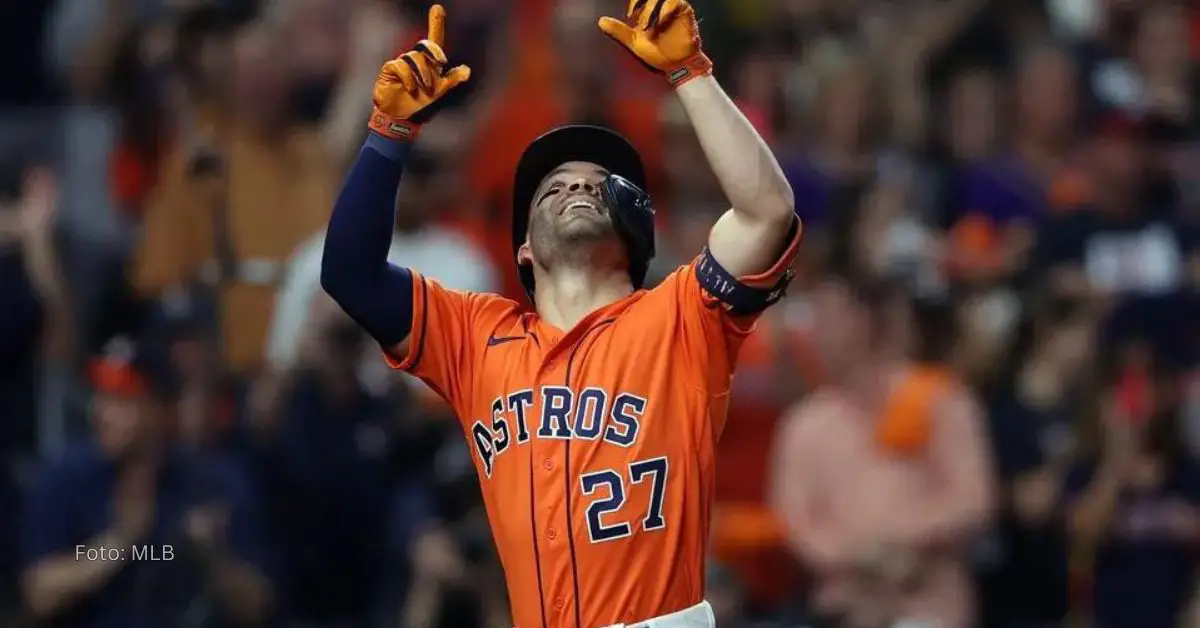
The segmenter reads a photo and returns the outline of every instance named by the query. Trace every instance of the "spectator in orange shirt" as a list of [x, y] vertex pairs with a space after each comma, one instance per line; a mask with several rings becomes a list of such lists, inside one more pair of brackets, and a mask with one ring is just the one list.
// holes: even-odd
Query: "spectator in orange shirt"
[[[146, 209], [144, 234], [132, 280], [141, 293], [157, 297], [169, 289], [202, 286], [213, 295], [219, 314], [225, 361], [230, 370], [245, 377], [260, 367], [267, 326], [286, 259], [299, 244], [322, 228], [332, 205], [347, 145], [355, 144], [364, 132], [361, 122], [371, 104], [366, 95], [379, 63], [391, 53], [398, 31], [394, 15], [372, 3], [363, 3], [353, 15], [335, 0], [309, 0], [278, 5], [276, 21], [261, 20], [238, 33], [234, 41], [231, 77], [222, 83], [216, 105], [184, 130], [166, 161]], [[341, 87], [350, 97], [334, 92], [343, 61], [355, 70], [341, 76]], [[304, 51], [298, 58], [280, 52], [286, 48]], [[354, 46], [348, 45], [348, 28], [355, 29]]]

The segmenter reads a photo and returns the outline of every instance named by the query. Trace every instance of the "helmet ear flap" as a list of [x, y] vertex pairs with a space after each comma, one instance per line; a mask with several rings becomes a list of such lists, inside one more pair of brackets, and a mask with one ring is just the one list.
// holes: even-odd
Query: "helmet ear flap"
[[627, 179], [618, 175], [610, 175], [602, 182], [600, 190], [603, 201], [610, 209], [615, 229], [625, 244], [630, 259], [629, 268], [632, 282], [635, 288], [640, 288], [644, 282], [649, 262], [655, 255], [654, 211], [649, 195], [639, 187]]

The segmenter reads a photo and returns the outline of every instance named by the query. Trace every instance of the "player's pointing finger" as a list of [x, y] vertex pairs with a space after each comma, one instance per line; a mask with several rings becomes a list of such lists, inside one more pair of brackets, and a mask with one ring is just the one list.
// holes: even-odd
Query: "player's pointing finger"
[[446, 11], [440, 4], [434, 4], [429, 11], [428, 22], [428, 32], [427, 39], [440, 46], [444, 45]]

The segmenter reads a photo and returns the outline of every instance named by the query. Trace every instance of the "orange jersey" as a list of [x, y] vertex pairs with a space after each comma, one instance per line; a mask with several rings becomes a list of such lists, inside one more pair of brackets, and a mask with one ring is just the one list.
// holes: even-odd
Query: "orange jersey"
[[[699, 284], [693, 264], [679, 269], [653, 290], [642, 290], [589, 314], [569, 331], [560, 330], [499, 296], [450, 291], [414, 272], [414, 317], [407, 355], [388, 357], [392, 365], [416, 375], [438, 392], [455, 409], [472, 449], [493, 536], [504, 569], [515, 626], [522, 628], [589, 628], [643, 620], [681, 610], [704, 600], [705, 560], [715, 479], [715, 447], [725, 422], [731, 378], [739, 347], [752, 330], [756, 316], [733, 317]], [[741, 280], [750, 285], [773, 283], [789, 266], [799, 242], [798, 232], [778, 264], [765, 274]]]

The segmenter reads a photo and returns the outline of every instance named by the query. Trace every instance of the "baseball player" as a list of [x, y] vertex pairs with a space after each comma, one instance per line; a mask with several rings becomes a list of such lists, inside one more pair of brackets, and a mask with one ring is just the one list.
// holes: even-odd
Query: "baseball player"
[[598, 27], [672, 84], [733, 207], [715, 223], [706, 248], [652, 290], [641, 289], [654, 250], [654, 215], [639, 154], [611, 130], [574, 125], [551, 131], [530, 144], [518, 163], [514, 180], [512, 252], [535, 313], [500, 296], [450, 291], [412, 271], [387, 264], [393, 202], [407, 154], [444, 95], [470, 78], [469, 68], [449, 65], [443, 47], [445, 11], [436, 5], [429, 14], [429, 37], [383, 67], [375, 84], [370, 133], [336, 203], [326, 237], [322, 273], [323, 286], [355, 320], [380, 342], [391, 365], [423, 379], [455, 409], [472, 450], [493, 535], [503, 566], [516, 627], [713, 626], [712, 608], [704, 601], [705, 557], [714, 479], [714, 449], [725, 422], [731, 376], [740, 346], [761, 313], [782, 295], [801, 236], [791, 191], [768, 147], [712, 77], [712, 64], [703, 52], [693, 8], [684, 0], [632, 0], [623, 19], [601, 18]]

